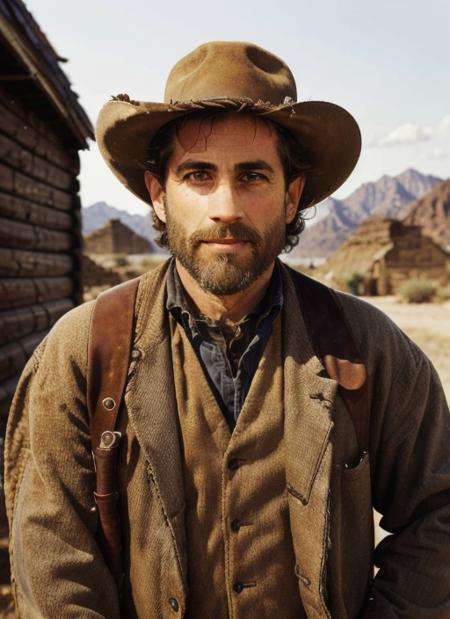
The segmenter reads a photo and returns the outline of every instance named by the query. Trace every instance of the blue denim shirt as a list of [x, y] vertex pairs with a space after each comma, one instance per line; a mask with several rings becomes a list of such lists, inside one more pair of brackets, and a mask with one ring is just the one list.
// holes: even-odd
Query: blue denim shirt
[[283, 306], [283, 294], [280, 267], [277, 260], [269, 285], [263, 298], [251, 312], [231, 329], [219, 321], [215, 321], [198, 313], [192, 301], [186, 293], [178, 275], [173, 260], [169, 270], [167, 284], [167, 307], [179, 324], [183, 326], [197, 354], [208, 381], [230, 428], [233, 429], [243, 405], [261, 355], [272, 331], [273, 322]]

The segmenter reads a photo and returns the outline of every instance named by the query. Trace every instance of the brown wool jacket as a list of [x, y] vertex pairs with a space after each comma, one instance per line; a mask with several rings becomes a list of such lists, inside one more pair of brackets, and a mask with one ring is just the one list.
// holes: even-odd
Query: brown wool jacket
[[[367, 366], [371, 407], [370, 455], [360, 455], [352, 424], [333, 380], [327, 377], [313, 352], [289, 273], [283, 268], [285, 300], [282, 316], [286, 468], [291, 530], [300, 594], [308, 619], [445, 619], [450, 617], [450, 415], [438, 377], [424, 354], [378, 310], [349, 295], [339, 296]], [[183, 477], [167, 314], [164, 303], [166, 266], [143, 276], [139, 287], [132, 358], [120, 426], [124, 436], [119, 479], [126, 577], [121, 611], [116, 588], [95, 541], [96, 517], [93, 499], [93, 474], [85, 393], [88, 333], [93, 303], [84, 304], [64, 316], [30, 359], [17, 389], [7, 429], [5, 474], [13, 582], [19, 616], [25, 619], [62, 616], [66, 619], [134, 617], [154, 619], [184, 616], [187, 587]], [[372, 504], [383, 516], [382, 524], [391, 534], [375, 550], [375, 561], [381, 570], [372, 580], [373, 558]]]

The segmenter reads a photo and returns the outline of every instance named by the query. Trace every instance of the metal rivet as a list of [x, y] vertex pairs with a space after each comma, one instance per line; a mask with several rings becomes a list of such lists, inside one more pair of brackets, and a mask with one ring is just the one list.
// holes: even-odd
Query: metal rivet
[[106, 397], [108, 398], [103, 399], [102, 404], [105, 409], [110, 411], [111, 410], [112, 410], [116, 407], [116, 403], [114, 399], [110, 397]]

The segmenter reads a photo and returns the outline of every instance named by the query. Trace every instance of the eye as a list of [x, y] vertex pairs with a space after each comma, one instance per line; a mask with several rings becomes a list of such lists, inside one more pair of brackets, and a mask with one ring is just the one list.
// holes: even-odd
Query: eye
[[241, 181], [249, 183], [268, 180], [266, 175], [263, 174], [259, 172], [253, 171], [246, 171], [248, 172], [243, 172], [240, 177]]
[[209, 172], [201, 170], [196, 170], [198, 171], [193, 171], [188, 173], [184, 175], [183, 180], [185, 180], [196, 183], [202, 183], [208, 181], [210, 178]]

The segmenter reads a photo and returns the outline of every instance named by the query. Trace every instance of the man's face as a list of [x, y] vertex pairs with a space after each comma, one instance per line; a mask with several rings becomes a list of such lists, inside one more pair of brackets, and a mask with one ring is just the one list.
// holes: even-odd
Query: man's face
[[286, 188], [282, 165], [277, 150], [277, 133], [270, 124], [249, 116], [235, 114], [213, 119], [189, 119], [176, 134], [174, 152], [168, 162], [165, 188], [155, 189], [155, 180], [149, 188], [157, 214], [166, 224], [169, 247], [174, 256], [203, 289], [217, 295], [229, 295], [245, 289], [273, 265], [274, 260], [284, 246], [286, 226], [295, 216], [303, 182], [299, 179]]

